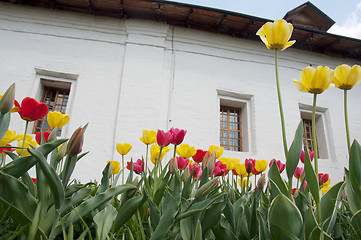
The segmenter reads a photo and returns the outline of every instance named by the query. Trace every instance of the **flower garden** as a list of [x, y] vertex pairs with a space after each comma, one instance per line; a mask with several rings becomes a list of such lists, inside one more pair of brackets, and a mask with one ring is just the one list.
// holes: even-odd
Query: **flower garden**
[[[278, 71], [278, 54], [294, 44], [290, 39], [294, 27], [282, 19], [264, 24], [257, 33], [268, 49], [275, 51], [275, 73], [285, 158], [284, 162], [275, 159], [269, 160], [242, 159], [222, 157], [223, 148], [215, 144], [206, 149], [197, 149], [183, 142], [187, 130], [175, 128], [165, 131], [144, 130], [140, 138], [145, 147], [145, 154], [135, 161], [126, 157], [133, 146], [129, 143], [116, 143], [116, 149], [120, 156], [120, 161], [105, 161], [101, 182], [80, 183], [71, 178], [78, 160], [88, 157], [82, 151], [87, 125], [76, 129], [69, 140], [57, 138], [58, 130], [69, 122], [69, 116], [63, 113], [48, 111], [47, 105], [29, 97], [24, 98], [20, 104], [15, 98], [15, 84], [11, 85], [0, 98], [0, 239], [190, 239], [361, 239], [361, 145], [355, 140], [351, 143], [348, 124], [347, 92], [361, 81], [361, 67], [342, 64], [334, 69], [322, 66], [304, 68], [300, 74], [300, 80], [293, 80], [297, 90], [313, 94], [312, 131], [315, 153], [303, 148], [303, 124], [299, 124], [291, 144], [287, 144]], [[345, 167], [343, 181], [330, 186], [330, 176], [318, 169], [318, 159], [315, 123], [315, 112], [317, 97], [330, 87], [336, 87], [344, 91], [345, 130], [349, 156], [349, 165]], [[38, 132], [34, 138], [27, 134], [28, 123], [43, 118], [47, 119], [51, 132]], [[19, 117], [26, 122], [23, 135], [9, 129], [10, 120]], [[37, 176], [30, 176], [29, 171], [33, 167]], [[173, 153], [169, 160], [165, 156], [167, 152]], [[281, 175], [282, 171], [287, 176], [285, 180]]]

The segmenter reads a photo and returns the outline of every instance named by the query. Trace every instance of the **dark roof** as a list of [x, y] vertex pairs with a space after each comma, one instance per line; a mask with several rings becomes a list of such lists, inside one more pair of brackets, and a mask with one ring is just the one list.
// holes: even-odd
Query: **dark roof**
[[[144, 19], [166, 22], [171, 25], [187, 27], [201, 30], [226, 34], [236, 37], [247, 39], [260, 41], [258, 36], [254, 35], [264, 23], [271, 20], [257, 17], [244, 14], [211, 8], [175, 2], [159, 0], [0, 0], [2, 2], [66, 11], [102, 16], [125, 19], [133, 18]], [[361, 60], [361, 40], [328, 33], [324, 30], [334, 21], [309, 2], [306, 3], [292, 10], [285, 15], [285, 19], [290, 18], [294, 23], [294, 31], [291, 39], [296, 41], [295, 48], [303, 49], [309, 51], [316, 52]], [[321, 21], [319, 27], [305, 24], [302, 24], [301, 17], [296, 17], [300, 12], [303, 19], [307, 16], [314, 17]]]

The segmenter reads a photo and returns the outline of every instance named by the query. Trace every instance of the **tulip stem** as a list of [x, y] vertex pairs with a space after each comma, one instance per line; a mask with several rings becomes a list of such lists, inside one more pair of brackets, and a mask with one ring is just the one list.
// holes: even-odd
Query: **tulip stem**
[[347, 142], [348, 152], [350, 152], [351, 143], [350, 141], [349, 126], [348, 121], [347, 104], [347, 91], [348, 90], [344, 89], [344, 108], [345, 122], [346, 130]]
[[124, 155], [122, 155], [122, 167], [123, 171], [122, 174], [122, 184], [124, 184], [124, 173], [125, 175], [124, 166]]
[[21, 153], [21, 157], [23, 157], [23, 155], [25, 143], [27, 131], [29, 121], [26, 121], [25, 130], [23, 139]]
[[285, 156], [287, 160], [288, 149], [287, 146], [286, 135], [284, 118], [282, 102], [280, 89], [278, 69], [278, 49], [275, 49], [275, 64], [276, 82], [277, 90], [279, 107], [281, 120], [282, 132], [283, 141]]
[[315, 118], [315, 113], [316, 107], [317, 93], [314, 93], [313, 105], [312, 116], [312, 133], [314, 156], [314, 163], [316, 176], [318, 176], [318, 153], [317, 140], [316, 135]]
[[147, 165], [148, 159], [149, 144], [147, 144], [146, 147], [146, 157], [145, 164], [144, 175], [145, 177], [148, 171]]

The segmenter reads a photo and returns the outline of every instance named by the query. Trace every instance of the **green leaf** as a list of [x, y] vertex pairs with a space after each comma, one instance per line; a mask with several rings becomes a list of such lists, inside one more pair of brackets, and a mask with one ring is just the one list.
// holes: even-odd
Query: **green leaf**
[[353, 174], [346, 169], [345, 170], [346, 186], [347, 200], [349, 204], [352, 213], [353, 212], [354, 213], [361, 209], [361, 191], [359, 187], [356, 182], [356, 180]]
[[77, 155], [71, 156], [67, 155], [64, 166], [63, 170], [61, 174], [62, 178], [62, 183], [64, 188], [66, 188], [67, 185], [72, 174], [74, 169], [77, 162]]
[[303, 225], [303, 221], [302, 216], [296, 205], [288, 198], [284, 194], [280, 193], [273, 201], [270, 206], [268, 214], [270, 233], [273, 239], [297, 239], [301, 234], [302, 229]]
[[221, 217], [222, 212], [225, 207], [226, 203], [226, 201], [222, 201], [222, 202], [215, 203], [210, 206], [205, 212], [205, 213], [201, 222], [202, 226], [203, 233], [206, 233], [209, 229], [218, 224], [219, 220]]
[[61, 216], [70, 210], [75, 206], [76, 206], [86, 198], [89, 196], [92, 190], [93, 189], [91, 189], [84, 187], [80, 189], [79, 189], [74, 193], [72, 194], [71, 198], [67, 198], [62, 205], [62, 207], [60, 211]]
[[321, 205], [321, 216], [322, 222], [325, 222], [329, 218], [329, 222], [325, 224], [324, 228], [329, 235], [333, 229], [334, 225], [336, 221], [338, 206], [340, 202], [342, 194], [342, 192], [346, 184], [343, 181], [336, 184], [329, 190], [326, 193], [322, 198], [320, 203]]
[[197, 222], [194, 231], [195, 229], [194, 234], [194, 238], [192, 239], [197, 240], [203, 240], [202, 231], [202, 229], [200, 221], [198, 220]]
[[298, 164], [300, 159], [303, 141], [303, 123], [302, 120], [299, 124], [295, 134], [295, 136], [288, 153], [287, 155], [286, 166], [286, 171], [289, 181], [293, 182], [292, 181], [293, 176]]
[[233, 232], [227, 228], [224, 227], [219, 224], [213, 227], [212, 228], [213, 234], [214, 234], [217, 240], [235, 240], [237, 239]]
[[104, 240], [107, 238], [108, 234], [110, 231], [114, 221], [117, 215], [117, 211], [116, 210], [112, 205], [108, 205], [108, 206], [94, 216], [94, 221], [96, 225], [96, 232], [99, 240]]
[[[134, 189], [135, 189], [135, 185], [125, 184], [123, 185], [118, 186], [109, 189], [104, 192], [93, 197], [88, 199], [72, 210], [71, 212], [64, 216], [65, 221], [64, 222], [64, 228], [68, 228], [70, 223], [75, 223], [88, 214], [94, 210], [101, 206], [115, 196], [119, 195], [120, 193]], [[62, 230], [62, 225], [58, 224], [55, 229], [53, 229], [50, 235], [50, 239], [54, 239]]]
[[33, 217], [37, 206], [37, 201], [29, 191], [27, 187], [18, 179], [10, 175], [0, 172], [0, 201], [7, 207], [9, 207], [8, 215], [12, 217], [14, 221], [21, 225], [26, 225], [31, 223]]
[[108, 162], [102, 173], [102, 176], [101, 183], [98, 189], [97, 193], [101, 193], [105, 191], [105, 190], [109, 188], [109, 172], [110, 162]]
[[148, 201], [148, 203], [150, 211], [150, 215], [151, 225], [154, 230], [157, 227], [160, 220], [160, 213], [158, 209], [157, 208], [157, 207], [153, 201], [149, 198]]
[[351, 220], [351, 224], [353, 227], [355, 231], [356, 235], [361, 236], [361, 208], [360, 210], [356, 212], [354, 216], [352, 216]]
[[0, 113], [0, 141], [3, 138], [7, 131], [10, 123], [11, 113], [9, 112], [5, 113], [7, 114]]
[[349, 166], [349, 170], [354, 176], [357, 183], [360, 188], [361, 184], [361, 147], [359, 143], [355, 140], [354, 140], [350, 149]]
[[114, 230], [116, 231], [126, 223], [136, 212], [143, 203], [147, 200], [148, 197], [144, 192], [143, 195], [134, 197], [128, 200], [122, 205], [118, 211], [114, 224]]
[[269, 170], [268, 175], [269, 179], [271, 179], [277, 186], [280, 191], [280, 192], [289, 197], [291, 197], [289, 194], [288, 189], [286, 184], [282, 178], [279, 171], [278, 167], [276, 163], [276, 161], [274, 161]]
[[312, 166], [310, 158], [308, 151], [305, 151], [305, 156], [304, 165], [305, 175], [307, 182], [307, 186], [308, 186], [315, 201], [317, 204], [320, 200], [319, 191], [320, 190], [319, 187], [318, 177], [315, 172]]
[[64, 200], [64, 190], [59, 177], [56, 173], [53, 167], [49, 165], [46, 161], [45, 157], [38, 151], [35, 149], [28, 149], [29, 153], [37, 160], [40, 166], [49, 185], [54, 198], [56, 209], [60, 209], [62, 204]]
[[[13, 176], [16, 178], [18, 178], [23, 175], [32, 167], [37, 163], [37, 160], [32, 156], [28, 156], [24, 157], [18, 158], [7, 164], [5, 169], [2, 171], [5, 173]], [[43, 155], [45, 156], [47, 155], [53, 150], [61, 144], [68, 140], [66, 139], [59, 139], [42, 145], [35, 149], [38, 151]]]

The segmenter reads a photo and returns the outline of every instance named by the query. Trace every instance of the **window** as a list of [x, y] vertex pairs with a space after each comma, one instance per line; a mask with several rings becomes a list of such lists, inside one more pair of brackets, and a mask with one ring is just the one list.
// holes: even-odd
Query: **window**
[[[329, 133], [329, 127], [327, 123], [329, 122], [327, 116], [327, 109], [320, 107], [316, 107], [315, 123], [316, 137], [317, 143], [318, 157], [322, 159], [328, 159], [332, 153], [330, 149], [329, 145], [331, 141]], [[312, 106], [303, 104], [299, 104], [301, 119], [303, 122], [303, 127], [304, 131], [303, 140], [304, 146], [306, 146], [310, 151], [314, 151], [312, 135]]]
[[219, 126], [219, 134], [218, 136], [220, 141], [219, 145], [225, 148], [224, 150], [233, 151], [228, 153], [230, 156], [239, 157], [238, 153], [240, 152], [250, 154], [256, 154], [256, 146], [254, 137], [255, 135], [254, 118], [253, 111], [254, 113], [253, 95], [246, 94], [233, 91], [217, 89], [219, 99], [217, 111], [218, 117], [220, 120], [217, 127]]
[[[303, 130], [304, 128], [303, 140], [304, 146], [306, 146], [310, 151], [314, 152], [313, 138], [312, 131], [312, 120], [308, 119], [302, 119], [303, 121]], [[318, 145], [317, 148], [318, 150]]]
[[229, 107], [220, 105], [220, 144], [224, 149], [234, 151], [242, 151], [242, 147], [241, 116], [241, 108]]
[[[42, 102], [48, 105], [49, 111], [58, 111], [62, 113], [66, 113], [66, 109], [68, 102], [70, 89], [55, 88], [44, 86], [43, 93], [42, 92], [41, 102]], [[46, 120], [46, 115], [45, 117], [36, 121], [34, 125], [33, 133], [45, 131], [51, 131], [51, 129]], [[60, 136], [61, 132], [62, 129], [59, 129], [57, 135]]]

